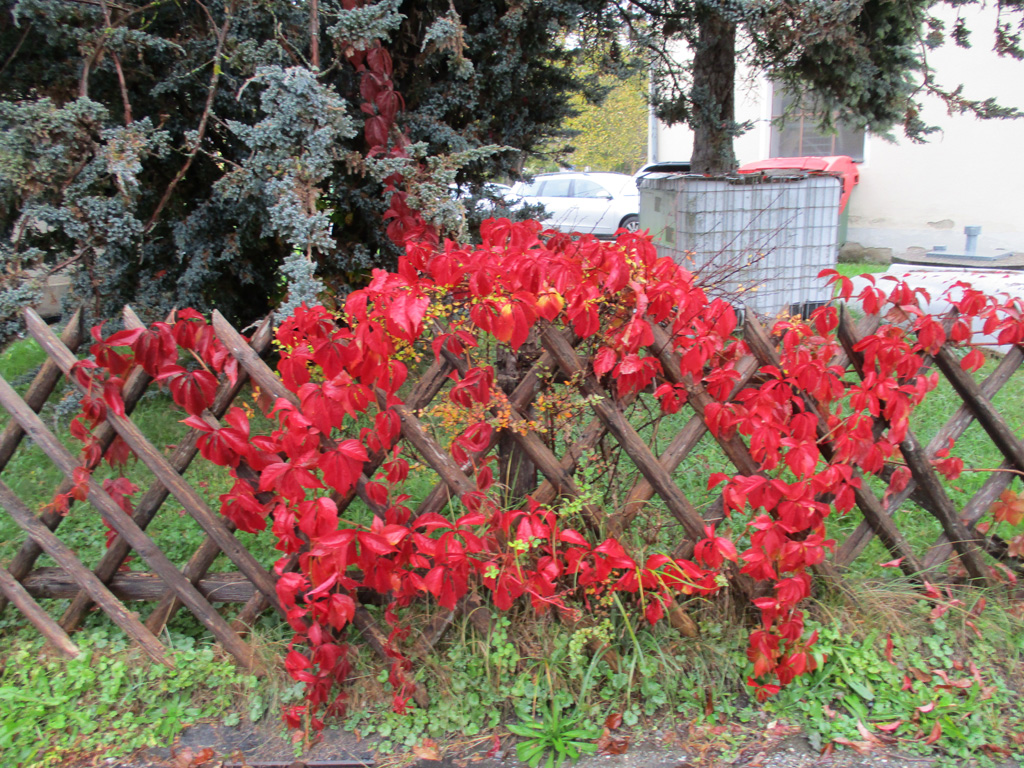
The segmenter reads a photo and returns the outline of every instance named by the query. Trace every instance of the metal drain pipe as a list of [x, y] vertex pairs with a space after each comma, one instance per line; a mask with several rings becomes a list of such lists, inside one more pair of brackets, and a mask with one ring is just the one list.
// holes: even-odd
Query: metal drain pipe
[[981, 226], [965, 226], [964, 233], [966, 236], [965, 251], [965, 255], [970, 256], [977, 256], [978, 241], [982, 228]]

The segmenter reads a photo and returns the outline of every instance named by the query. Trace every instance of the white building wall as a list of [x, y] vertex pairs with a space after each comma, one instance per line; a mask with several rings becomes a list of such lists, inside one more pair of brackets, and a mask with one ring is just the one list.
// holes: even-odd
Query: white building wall
[[[978, 248], [981, 254], [1015, 251], [1024, 253], [1024, 120], [982, 120], [966, 115], [950, 115], [939, 98], [925, 96], [922, 120], [941, 129], [922, 145], [909, 141], [895, 128], [895, 143], [870, 134], [866, 139], [865, 162], [860, 165], [860, 183], [851, 197], [848, 240], [869, 247], [891, 248], [896, 254], [914, 247], [947, 246], [951, 252], [963, 251], [963, 226], [980, 225], [983, 229]], [[991, 49], [995, 9], [972, 11], [972, 49], [964, 50], [949, 44], [928, 54], [940, 84], [950, 89], [963, 82], [965, 97], [980, 99], [995, 97], [1000, 104], [1024, 110], [1024, 63], [996, 56]], [[753, 121], [754, 128], [736, 141], [735, 148], [740, 164], [769, 157], [771, 90], [765, 78], [741, 71], [737, 84], [736, 119]], [[658, 126], [658, 160], [685, 160], [691, 156], [693, 133], [683, 126]]]

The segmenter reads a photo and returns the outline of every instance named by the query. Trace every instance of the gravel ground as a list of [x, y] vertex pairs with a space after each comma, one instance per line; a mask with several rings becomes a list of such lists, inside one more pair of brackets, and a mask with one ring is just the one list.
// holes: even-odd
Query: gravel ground
[[[327, 729], [320, 741], [296, 759], [291, 744], [276, 731], [276, 727], [263, 728], [199, 724], [184, 731], [171, 748], [155, 748], [123, 761], [109, 761], [104, 764], [116, 768], [227, 768], [250, 766], [254, 768], [315, 768], [338, 764], [384, 768], [519, 768], [512, 743], [502, 744], [493, 758], [486, 753], [495, 749], [491, 741], [443, 749], [428, 745], [407, 753], [375, 757], [371, 740], [362, 740], [350, 732]], [[803, 768], [933, 768], [935, 762], [927, 758], [902, 755], [883, 744], [861, 745], [865, 753], [844, 747], [823, 755], [794, 727], [770, 723], [758, 728], [736, 724], [660, 729], [639, 733], [612, 733], [613, 750], [625, 750], [618, 754], [601, 754], [582, 758], [576, 768]], [[1022, 768], [1017, 762], [1003, 762], [998, 768]]]

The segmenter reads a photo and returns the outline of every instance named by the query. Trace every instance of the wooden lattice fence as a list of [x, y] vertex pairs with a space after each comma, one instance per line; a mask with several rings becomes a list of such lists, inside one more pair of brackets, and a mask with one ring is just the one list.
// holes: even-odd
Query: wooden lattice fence
[[[196, 455], [199, 432], [194, 429], [168, 456], [156, 448], [129, 417], [152, 380], [136, 368], [122, 389], [126, 416], [111, 413], [97, 435], [104, 451], [119, 435], [157, 478], [128, 516], [98, 483], [89, 478], [87, 500], [119, 535], [97, 563], [82, 563], [59, 538], [62, 515], [52, 510], [37, 514], [0, 479], [0, 504], [28, 537], [0, 574], [4, 601], [11, 601], [62, 654], [78, 654], [71, 634], [94, 604], [100, 608], [158, 663], [173, 664], [158, 636], [176, 611], [185, 606], [245, 668], [261, 672], [244, 632], [264, 610], [281, 611], [273, 575], [238, 541], [232, 524], [210, 507], [182, 476]], [[864, 482], [855, 494], [862, 522], [817, 569], [819, 577], [835, 583], [876, 535], [908, 576], [919, 581], [955, 553], [972, 579], [987, 580], [992, 557], [1019, 569], [1003, 542], [973, 527], [1014, 478], [1014, 471], [994, 472], [963, 509], [954, 507], [931, 461], [976, 420], [1005, 458], [1002, 469], [1024, 472], [1024, 446], [991, 401], [1020, 365], [1024, 354], [1014, 346], [982, 384], [963, 371], [952, 349], [943, 347], [924, 364], [939, 369], [963, 401], [926, 447], [909, 431], [899, 448], [913, 478], [903, 489], [882, 500]], [[685, 387], [692, 416], [658, 456], [624, 415], [623, 404], [595, 377], [591, 361], [578, 354], [571, 338], [551, 325], [541, 324], [539, 357], [507, 397], [512, 416], [523, 421], [553, 369], [578, 385], [593, 415], [576, 442], [559, 456], [534, 430], [510, 430], [512, 441], [538, 470], [540, 482], [531, 496], [542, 505], [582, 493], [574, 475], [580, 458], [603, 440], [615, 441], [642, 475], [617, 509], [607, 510], [586, 502], [581, 509], [587, 526], [620, 537], [656, 495], [682, 530], [673, 555], [690, 558], [707, 525], [722, 518], [722, 499], [698, 511], [673, 475], [709, 429], [705, 411], [713, 399], [700, 383], [682, 377], [665, 330], [654, 324], [652, 351], [660, 357], [670, 382]], [[29, 331], [49, 356], [23, 398], [0, 378], [0, 402], [13, 418], [0, 437], [0, 470], [7, 466], [25, 435], [31, 438], [67, 477], [56, 493], [71, 491], [79, 462], [36, 415], [77, 360], [74, 353], [85, 337], [80, 314], [73, 316], [59, 339], [31, 309], [26, 314]], [[403, 439], [439, 477], [434, 489], [418, 501], [417, 515], [443, 511], [449, 500], [475, 490], [473, 460], [460, 465], [416, 416], [443, 390], [452, 371], [465, 374], [467, 361], [444, 348], [439, 359], [425, 370], [398, 411]], [[240, 365], [237, 382], [221, 381], [214, 403], [202, 416], [215, 426], [250, 381], [272, 398], [283, 398], [299, 408], [299, 402], [261, 357], [270, 346], [271, 326], [266, 320], [248, 342], [216, 312], [212, 328]], [[181, 568], [159, 549], [145, 529], [171, 495], [207, 535], [202, 544]], [[750, 354], [737, 362], [733, 395], [756, 378], [763, 367], [781, 365], [776, 345], [756, 318], [748, 317], [743, 332]], [[940, 522], [943, 536], [928, 547], [918, 547], [899, 530], [893, 514], [911, 498]], [[452, 611], [441, 611], [421, 630], [416, 650], [427, 651], [461, 612], [483, 628], [490, 622], [487, 607], [471, 593]], [[878, 318], [866, 318], [857, 328], [842, 314], [838, 334], [845, 351], [832, 362], [856, 377], [864, 363], [855, 344], [879, 325]], [[738, 474], [751, 475], [761, 471], [743, 437], [734, 434], [715, 438]], [[358, 496], [371, 510], [380, 511], [365, 487], [385, 458], [373, 454], [352, 491], [334, 496], [340, 513]], [[363, 605], [357, 605], [353, 622], [365, 642], [386, 657], [386, 637]], [[665, 607], [673, 627], [690, 636], [698, 630], [682, 604], [670, 601]], [[48, 615], [35, 598], [72, 598], [60, 620]], [[818, 447], [827, 461], [835, 450], [825, 420], [818, 414]], [[121, 600], [148, 600], [157, 603], [144, 623]], [[229, 624], [213, 604], [218, 601], [245, 603], [238, 617]], [[218, 554], [225, 553], [237, 571], [207, 574]], [[148, 572], [118, 570], [132, 552], [149, 566]], [[33, 568], [43, 551], [57, 562], [58, 568]], [[751, 595], [752, 581], [737, 576], [735, 587]], [[126, 308], [126, 327], [139, 327], [140, 320]], [[817, 414], [814, 397], [805, 393], [806, 408]], [[496, 431], [483, 455], [497, 445], [501, 431]], [[415, 699], [427, 703], [422, 688]]]

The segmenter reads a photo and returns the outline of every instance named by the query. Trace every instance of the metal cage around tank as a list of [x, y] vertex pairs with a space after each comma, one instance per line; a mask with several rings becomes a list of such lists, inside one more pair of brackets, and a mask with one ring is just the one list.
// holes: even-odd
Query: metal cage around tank
[[641, 179], [640, 227], [650, 230], [660, 255], [668, 255], [694, 272], [710, 294], [724, 297], [737, 306], [761, 315], [771, 315], [796, 308], [799, 312], [829, 300], [831, 293], [819, 275], [821, 269], [834, 268], [837, 262], [839, 206], [843, 183], [838, 176], [826, 173], [795, 171], [709, 177], [686, 174], [658, 174]]

